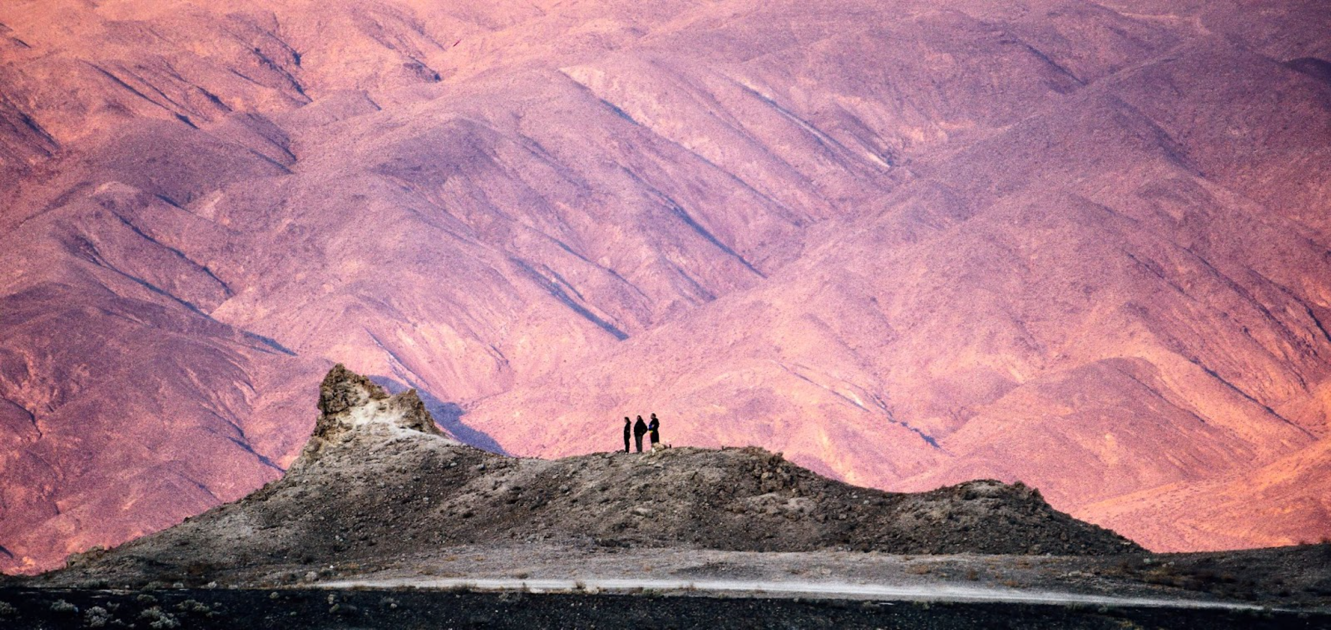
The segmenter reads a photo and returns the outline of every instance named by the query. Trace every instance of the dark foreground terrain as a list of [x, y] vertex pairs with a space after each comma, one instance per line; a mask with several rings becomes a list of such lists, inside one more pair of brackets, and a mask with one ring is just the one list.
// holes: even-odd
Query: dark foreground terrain
[[687, 596], [496, 593], [408, 590], [359, 590], [334, 593], [322, 590], [282, 590], [178, 589], [132, 592], [114, 591], [0, 588], [0, 627], [17, 629], [106, 627], [215, 629], [254, 628], [312, 629], [353, 628], [806, 628], [1028, 628], [1032, 627], [1123, 628], [1331, 628], [1331, 615], [1271, 610], [1235, 611], [978, 603], [844, 601]]

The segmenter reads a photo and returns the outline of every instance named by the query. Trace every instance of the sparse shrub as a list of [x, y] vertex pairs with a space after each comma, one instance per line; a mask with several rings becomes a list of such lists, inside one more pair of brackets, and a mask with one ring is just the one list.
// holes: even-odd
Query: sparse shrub
[[59, 612], [78, 613], [78, 608], [77, 606], [62, 599], [52, 603], [49, 609], [54, 612]]
[[179, 603], [174, 607], [181, 612], [206, 613], [211, 611], [210, 607], [203, 603], [192, 599], [188, 599]]
[[85, 613], [85, 625], [91, 628], [100, 628], [105, 627], [112, 619], [111, 615], [106, 609], [99, 606], [95, 606], [88, 609]]
[[0, 601], [0, 618], [14, 616], [17, 614], [17, 609], [12, 605], [7, 602]]
[[173, 615], [164, 611], [158, 606], [154, 606], [144, 610], [140, 613], [139, 618], [149, 621], [149, 626], [156, 630], [179, 628], [181, 624]]

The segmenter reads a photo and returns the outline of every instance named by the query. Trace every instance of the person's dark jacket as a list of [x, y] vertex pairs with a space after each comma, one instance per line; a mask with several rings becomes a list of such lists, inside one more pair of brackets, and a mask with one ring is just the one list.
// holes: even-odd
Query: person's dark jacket
[[641, 453], [643, 450], [643, 437], [647, 430], [646, 424], [641, 416], [638, 416], [636, 422], [633, 427], [635, 446], [637, 452]]
[[654, 413], [648, 427], [649, 435], [649, 439], [652, 444], [656, 444], [660, 442], [659, 431], [659, 422]]
[[624, 447], [626, 452], [630, 452], [631, 422], [629, 418], [625, 417], [625, 421], [623, 433], [624, 441]]

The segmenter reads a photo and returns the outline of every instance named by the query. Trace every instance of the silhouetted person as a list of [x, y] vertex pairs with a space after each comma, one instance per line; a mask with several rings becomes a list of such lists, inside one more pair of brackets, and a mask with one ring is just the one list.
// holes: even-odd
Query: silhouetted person
[[643, 437], [649, 429], [640, 414], [633, 426], [633, 430], [637, 452], [641, 453], [643, 449]]
[[651, 448], [653, 451], [658, 449], [660, 440], [659, 431], [659, 421], [653, 412], [648, 428]]
[[625, 451], [626, 453], [630, 452], [631, 419], [626, 416], [624, 419], [624, 425], [623, 434]]

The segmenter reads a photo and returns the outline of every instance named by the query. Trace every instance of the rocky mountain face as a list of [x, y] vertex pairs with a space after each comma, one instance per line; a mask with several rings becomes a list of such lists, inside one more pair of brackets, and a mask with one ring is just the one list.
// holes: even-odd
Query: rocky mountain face
[[57, 565], [66, 553], [137, 537], [246, 494], [291, 466], [312, 426], [301, 390], [339, 360], [396, 392], [412, 387], [447, 432], [466, 442], [519, 455], [564, 456], [617, 449], [621, 416], [658, 412], [666, 441], [681, 446], [759, 445], [820, 473], [888, 490], [924, 490], [979, 477], [1039, 486], [1056, 508], [1120, 531], [1158, 551], [1272, 545], [1331, 536], [1326, 450], [1331, 391], [1331, 213], [1328, 209], [1331, 123], [1331, 13], [1318, 1], [1284, 3], [1012, 0], [654, 3], [361, 0], [257, 2], [17, 0], [0, 7], [0, 568], [28, 572]]
[[53, 576], [54, 583], [108, 581], [115, 584], [182, 579], [197, 585], [257, 575], [302, 576], [308, 568], [433, 552], [446, 545], [528, 542], [607, 547], [667, 547], [759, 551], [857, 550], [915, 554], [948, 553], [1110, 555], [1142, 551], [1125, 538], [1052, 509], [1035, 489], [993, 481], [974, 481], [919, 494], [899, 494], [852, 486], [816, 474], [758, 447], [716, 450], [674, 448], [641, 454], [620, 452], [585, 455], [556, 460], [520, 459], [486, 452], [440, 435], [412, 391], [390, 397], [382, 388], [338, 365], [324, 380], [321, 395], [322, 414], [301, 456], [284, 476], [239, 501], [217, 507], [182, 524], [116, 548], [74, 558], [69, 571]]

